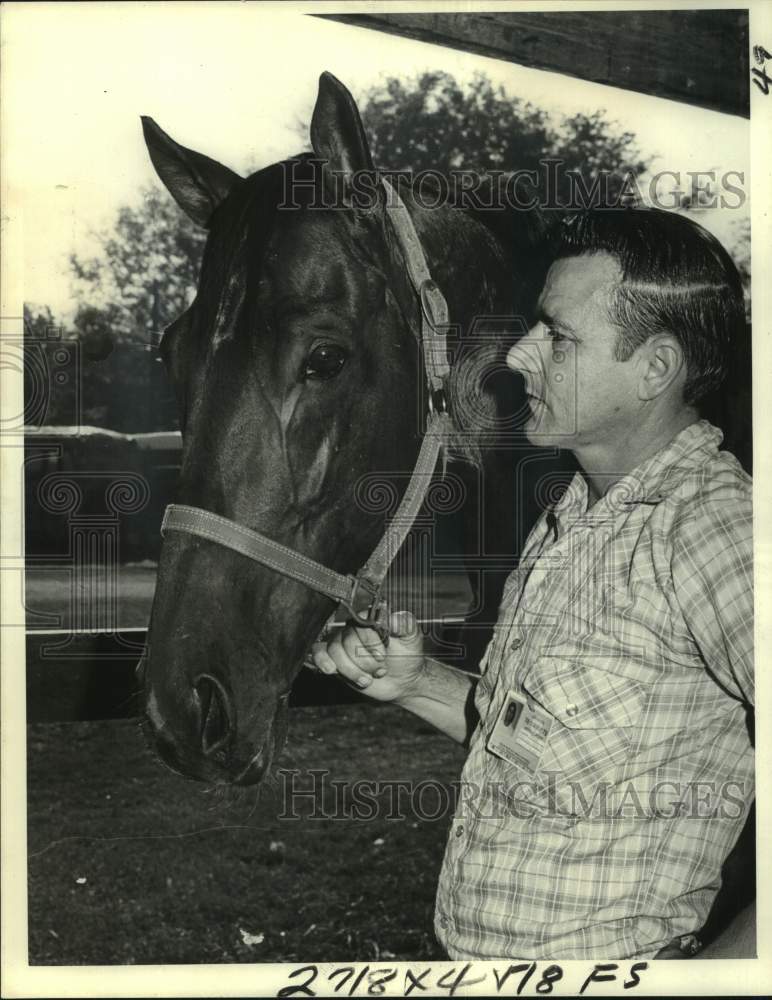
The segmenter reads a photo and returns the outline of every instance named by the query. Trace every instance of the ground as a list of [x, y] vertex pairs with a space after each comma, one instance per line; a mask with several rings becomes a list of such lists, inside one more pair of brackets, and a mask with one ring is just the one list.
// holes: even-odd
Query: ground
[[[311, 770], [328, 769], [326, 788], [317, 774], [317, 795], [298, 799], [303, 820], [288, 819], [282, 799], [286, 781], [256, 792], [217, 794], [164, 770], [146, 747], [137, 720], [34, 723], [28, 726], [29, 957], [31, 965], [149, 964], [396, 959], [409, 961], [442, 957], [432, 932], [433, 899], [450, 817], [452, 793], [439, 800], [437, 788], [449, 789], [460, 773], [465, 752], [419, 720], [393, 707], [365, 701], [359, 704], [292, 708], [288, 747], [276, 767], [298, 771], [295, 788], [308, 787]], [[34, 627], [67, 627], [83, 595], [65, 586], [58, 572], [48, 567], [28, 574], [27, 604]], [[754, 894], [752, 818], [724, 872], [724, 886], [703, 937], [708, 941]], [[61, 678], [78, 664], [41, 659], [28, 639], [27, 670], [41, 675], [27, 706], [28, 719], [65, 719], [70, 708]], [[418, 805], [387, 784], [381, 793], [378, 819], [352, 817], [352, 802], [344, 802], [340, 818], [331, 818], [339, 792], [332, 783], [358, 780], [433, 782]], [[121, 567], [119, 620], [123, 627], [146, 624], [155, 573], [154, 566]], [[464, 601], [463, 587], [449, 577], [441, 589], [440, 613], [452, 612]], [[42, 712], [43, 694], [52, 704]]]
[[[309, 769], [329, 769], [324, 787], [318, 777], [316, 799], [300, 796], [294, 801], [304, 820], [287, 819], [289, 776], [257, 794], [253, 789], [219, 795], [163, 769], [146, 748], [136, 720], [30, 725], [28, 735], [29, 960], [31, 964], [150, 964], [384, 959], [416, 960], [442, 956], [432, 932], [433, 900], [450, 814], [437, 788], [457, 779], [465, 752], [418, 720], [390, 706], [366, 704], [292, 709], [289, 745], [278, 767], [298, 770], [294, 788], [309, 787]], [[385, 789], [379, 800], [402, 818], [388, 818], [386, 808], [373, 820], [351, 818], [351, 801], [342, 803], [342, 818], [332, 818], [343, 793], [329, 783], [359, 780], [433, 780], [415, 811], [408, 794]]]

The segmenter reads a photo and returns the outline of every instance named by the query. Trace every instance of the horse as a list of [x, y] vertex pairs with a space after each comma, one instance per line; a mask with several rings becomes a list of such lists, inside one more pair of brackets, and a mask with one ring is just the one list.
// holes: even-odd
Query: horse
[[[486, 446], [499, 421], [511, 428], [527, 407], [520, 380], [505, 369], [504, 357], [517, 332], [524, 332], [547, 266], [548, 223], [537, 209], [524, 213], [502, 199], [491, 209], [449, 198], [428, 206], [408, 179], [380, 184], [356, 104], [347, 89], [329, 73], [322, 74], [310, 129], [312, 151], [266, 167], [244, 179], [227, 167], [174, 141], [152, 119], [142, 118], [146, 143], [157, 174], [181, 209], [208, 232], [196, 299], [164, 332], [159, 350], [177, 395], [183, 444], [176, 510], [166, 526], [146, 647], [141, 667], [146, 723], [162, 761], [184, 775], [214, 784], [245, 785], [262, 781], [285, 742], [291, 685], [340, 596], [318, 584], [320, 573], [346, 580], [365, 560], [382, 534], [382, 513], [361, 502], [361, 484], [374, 474], [404, 499], [411, 486], [404, 471], [423, 461], [425, 479], [434, 465], [423, 456], [427, 409], [445, 420], [444, 457], [464, 461], [492, 487], [472, 500], [467, 525], [474, 547], [506, 555], [494, 572], [483, 573], [477, 620], [493, 625], [503, 582], [537, 507], [530, 491], [521, 492], [526, 510], [513, 511], [513, 450]], [[441, 327], [452, 363], [424, 387], [433, 356], [426, 343]], [[431, 277], [417, 288], [410, 271], [422, 270]], [[471, 638], [480, 647], [488, 639], [479, 628]]]

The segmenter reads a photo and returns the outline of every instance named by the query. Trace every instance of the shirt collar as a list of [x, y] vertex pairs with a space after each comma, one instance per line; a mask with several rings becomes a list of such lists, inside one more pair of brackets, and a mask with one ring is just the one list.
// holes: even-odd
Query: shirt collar
[[[723, 439], [722, 431], [703, 419], [694, 422], [681, 431], [655, 455], [646, 460], [611, 487], [599, 503], [616, 512], [633, 504], [655, 504], [665, 499], [677, 486], [688, 472], [704, 464], [709, 457], [716, 454]], [[563, 495], [552, 507], [554, 514], [582, 513], [587, 511], [589, 498], [586, 481], [581, 473], [576, 473]]]

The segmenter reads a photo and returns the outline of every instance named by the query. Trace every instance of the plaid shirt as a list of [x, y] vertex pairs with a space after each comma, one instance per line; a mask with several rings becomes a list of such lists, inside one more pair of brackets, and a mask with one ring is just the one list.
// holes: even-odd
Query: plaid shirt
[[[751, 482], [732, 455], [717, 450], [722, 434], [705, 420], [685, 428], [665, 448], [618, 483], [589, 510], [586, 483], [578, 474], [559, 501], [542, 515], [527, 540], [518, 568], [507, 580], [495, 634], [483, 660], [474, 699], [481, 720], [473, 736], [439, 882], [435, 920], [436, 934], [452, 958], [595, 958], [650, 957], [676, 936], [701, 929], [720, 884], [721, 865], [740, 833], [753, 796], [753, 752], [745, 705], [753, 703], [753, 610]], [[530, 766], [501, 759], [487, 748], [488, 737], [511, 689], [523, 697], [533, 721]]]

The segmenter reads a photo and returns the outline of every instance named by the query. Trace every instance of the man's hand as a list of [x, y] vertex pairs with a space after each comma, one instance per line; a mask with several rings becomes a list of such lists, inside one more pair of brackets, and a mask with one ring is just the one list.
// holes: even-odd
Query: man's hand
[[375, 630], [352, 626], [341, 629], [328, 643], [315, 643], [312, 649], [312, 661], [320, 671], [330, 674], [336, 673], [359, 690], [376, 700], [398, 702], [416, 690], [425, 662], [422, 636], [413, 615], [407, 611], [391, 614], [389, 643], [385, 647]]
[[425, 656], [422, 636], [412, 615], [407, 611], [391, 615], [389, 643], [385, 647], [376, 632], [365, 628], [348, 626], [328, 642], [314, 644], [311, 656], [314, 666], [322, 672], [339, 675], [356, 688], [374, 699], [395, 703], [423, 719], [459, 743], [466, 744], [477, 721], [473, 698], [477, 677], [456, 669]]

